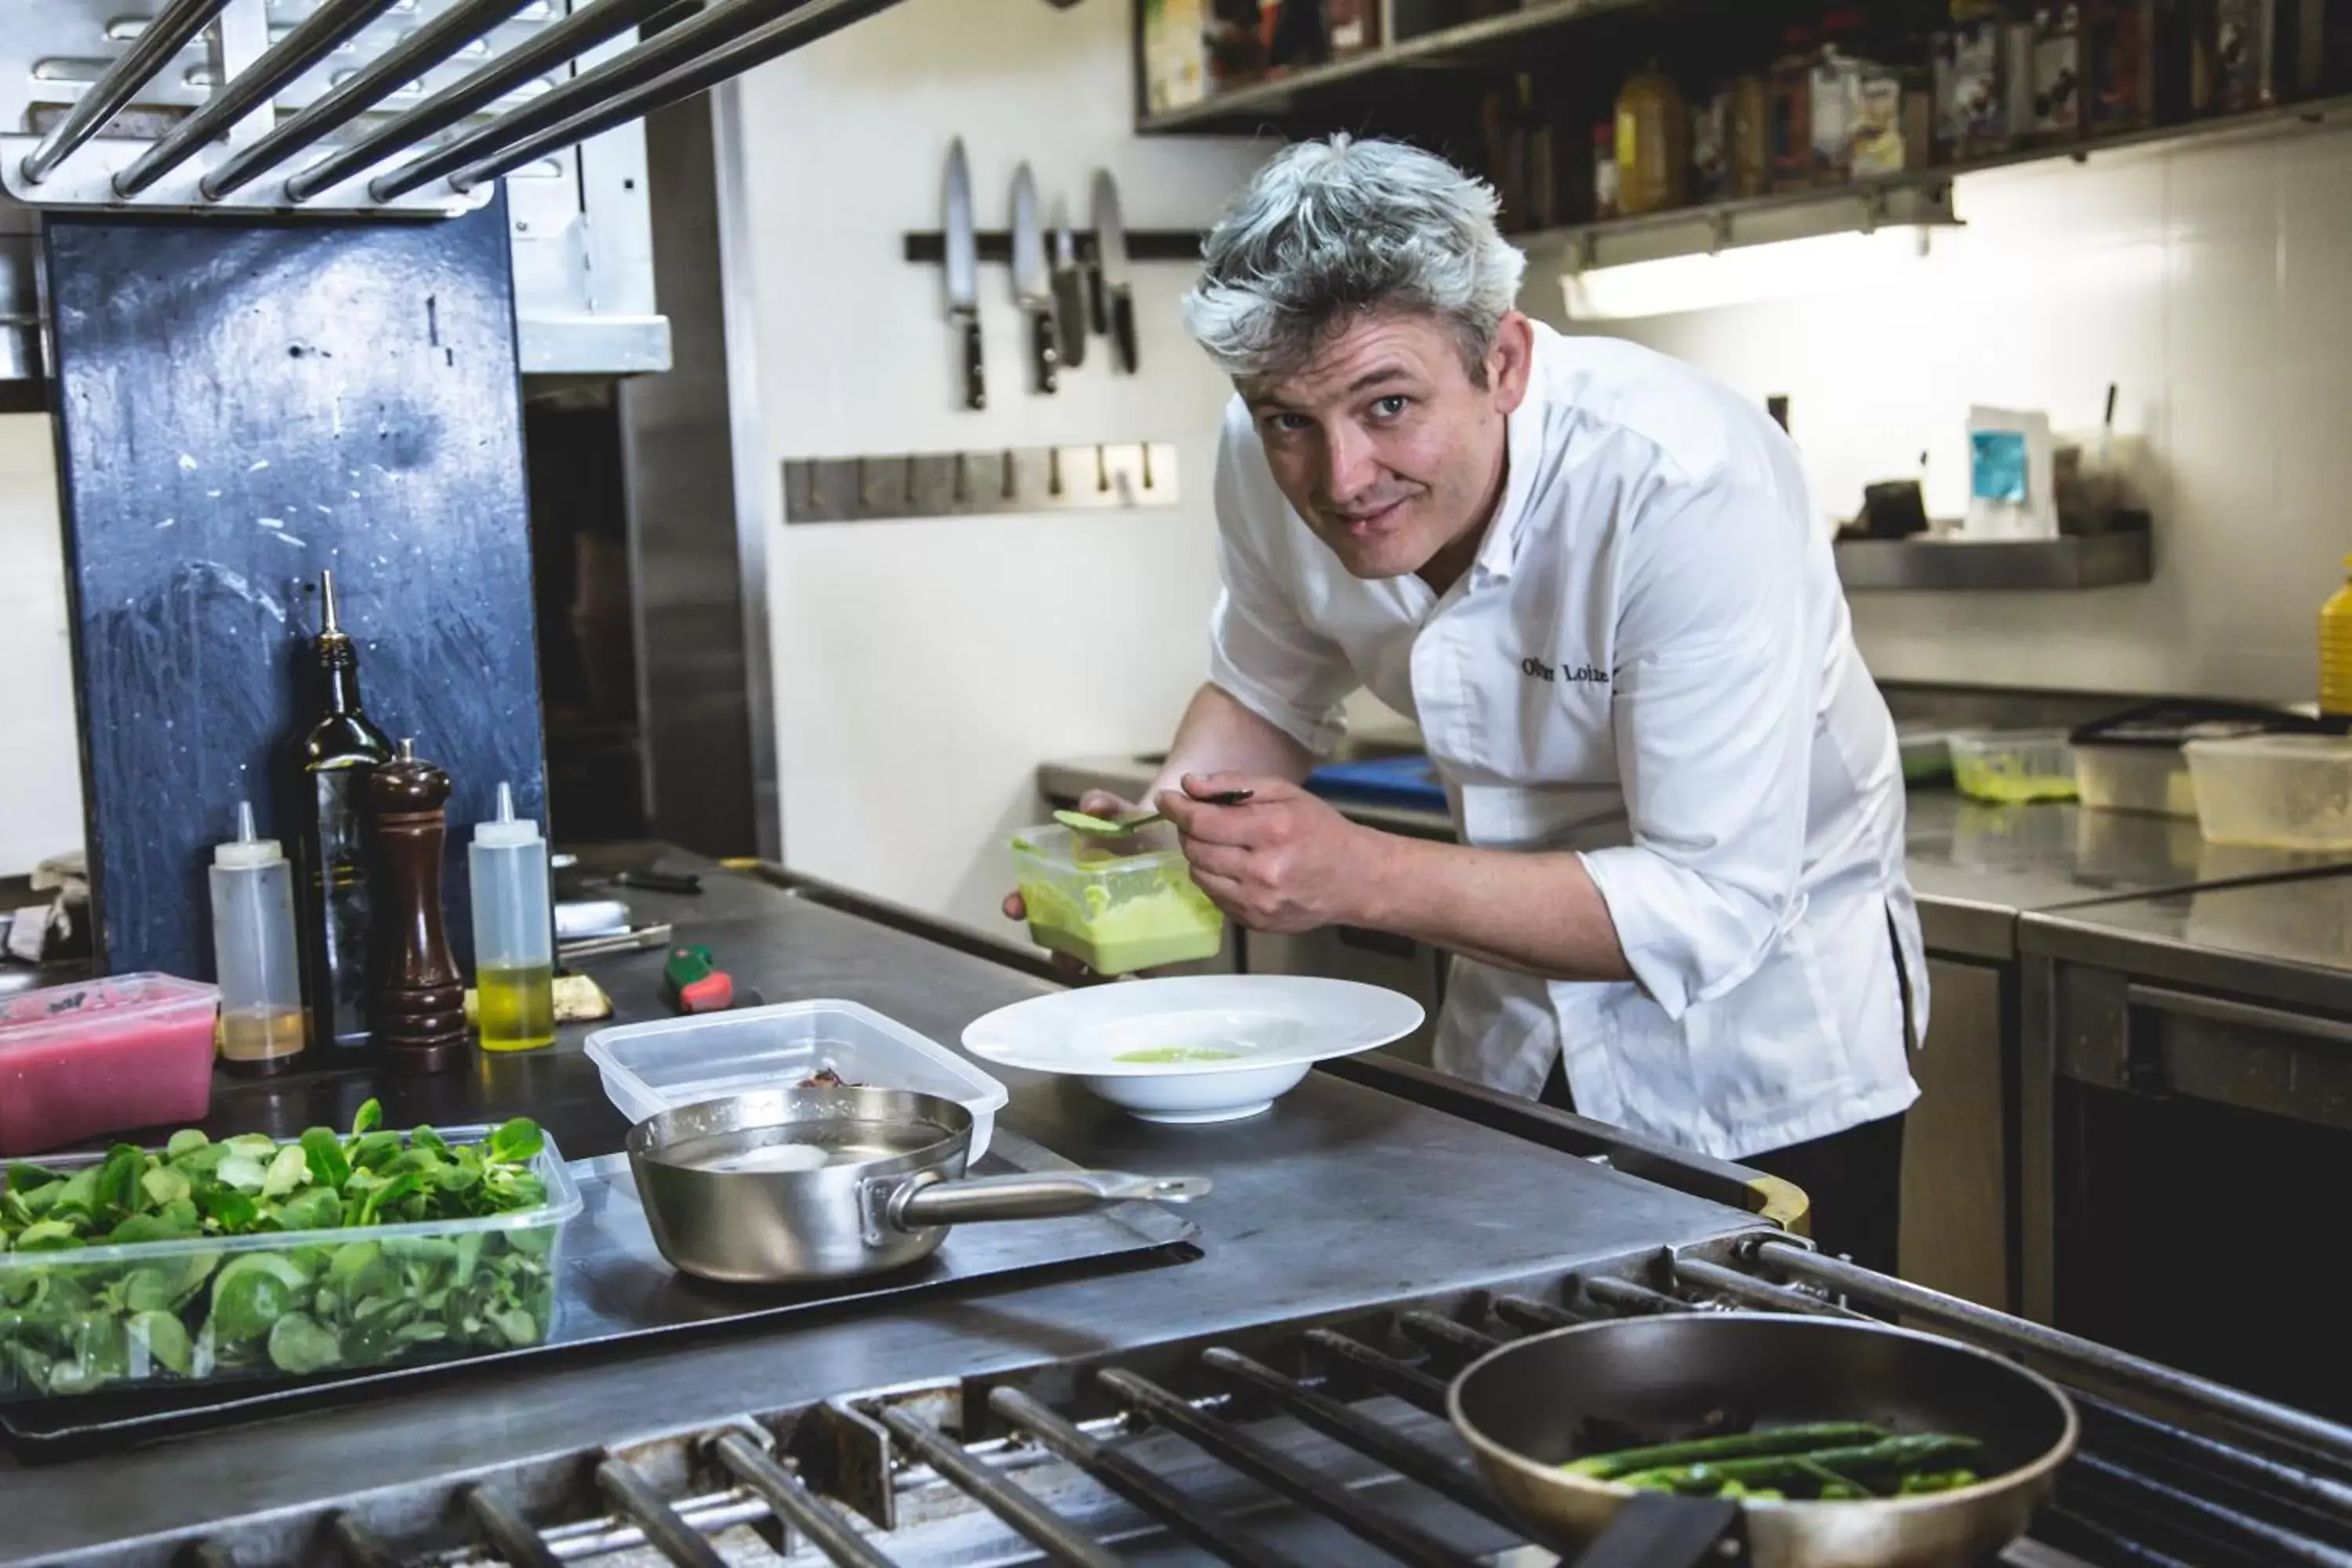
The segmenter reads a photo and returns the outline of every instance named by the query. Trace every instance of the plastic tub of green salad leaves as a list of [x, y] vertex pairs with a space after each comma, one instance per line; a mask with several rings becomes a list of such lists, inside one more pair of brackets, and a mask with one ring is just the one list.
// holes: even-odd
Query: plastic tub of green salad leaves
[[215, 1142], [194, 1130], [177, 1132], [160, 1149], [118, 1144], [106, 1153], [8, 1163], [0, 1181], [0, 1399], [21, 1400], [234, 1378], [305, 1375], [528, 1347], [546, 1341], [554, 1324], [561, 1233], [583, 1200], [552, 1141], [527, 1119], [491, 1127], [385, 1131], [377, 1101], [362, 1106], [348, 1134], [314, 1127], [291, 1142], [252, 1133]]

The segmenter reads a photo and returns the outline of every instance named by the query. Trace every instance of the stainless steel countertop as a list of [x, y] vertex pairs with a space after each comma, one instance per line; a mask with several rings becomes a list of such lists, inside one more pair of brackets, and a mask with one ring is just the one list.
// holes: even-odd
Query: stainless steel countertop
[[2291, 1006], [2352, 1014], [2352, 878], [2325, 875], [2282, 882], [2181, 891], [2135, 900], [2027, 915], [2019, 924], [2020, 953], [2098, 965], [2176, 984], [2233, 993]]
[[[2204, 843], [2194, 822], [2084, 809], [2072, 804], [1987, 805], [1967, 800], [1948, 788], [1913, 792], [1906, 826], [1906, 863], [1930, 952], [1999, 962], [2013, 959], [2019, 951], [2018, 921], [2022, 915], [2199, 887], [2302, 876], [2319, 870], [2352, 868], [2352, 854], [2312, 855], [2221, 847]], [[1127, 796], [1147, 786], [1155, 769], [1142, 758], [1098, 757], [1048, 763], [1039, 769], [1039, 789], [1049, 798], [1073, 797], [1086, 788], [1104, 788]], [[1349, 816], [1375, 826], [1432, 837], [1453, 837], [1453, 825], [1444, 813], [1341, 804]]]
[[[1535, 1281], [1564, 1269], [1748, 1228], [1748, 1216], [1318, 1072], [1266, 1115], [1226, 1127], [1158, 1129], [1121, 1117], [1067, 1084], [1003, 1071], [1014, 1098], [1002, 1116], [1016, 1131], [1079, 1163], [1213, 1175], [1217, 1190], [1186, 1214], [1201, 1226], [1202, 1258], [1166, 1268], [992, 1289], [786, 1328], [709, 1335], [673, 1346], [464, 1376], [412, 1392], [96, 1459], [17, 1469], [0, 1458], [0, 1552], [13, 1562], [351, 1490], [639, 1436], [909, 1380], [998, 1371], [1311, 1314], [1337, 1314], [1403, 1294]], [[738, 980], [773, 1002], [813, 996], [857, 999], [949, 1045], [980, 1014], [1049, 988], [1024, 974], [673, 857], [664, 864], [703, 868], [710, 889], [700, 900], [628, 894], [640, 915], [674, 921], [680, 937], [709, 942]], [[594, 1079], [572, 1029], [552, 1052], [484, 1065], [478, 1076], [515, 1104], [579, 1093]], [[592, 962], [624, 1018], [657, 1014], [660, 953]], [[225, 1102], [225, 1118], [262, 1126], [350, 1089], [328, 1079], [313, 1092], [296, 1080]], [[599, 1107], [573, 1105], [576, 1156], [616, 1142], [621, 1121]], [[453, 1083], [417, 1095], [466, 1093]]]

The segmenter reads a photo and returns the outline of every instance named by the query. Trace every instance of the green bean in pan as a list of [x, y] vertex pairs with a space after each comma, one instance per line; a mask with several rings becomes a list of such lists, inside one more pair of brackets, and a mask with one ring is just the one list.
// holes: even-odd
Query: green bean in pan
[[1748, 1430], [1742, 1433], [1608, 1452], [1566, 1462], [1561, 1468], [1566, 1473], [1596, 1479], [1615, 1479], [1634, 1473], [1670, 1467], [1867, 1445], [1888, 1438], [1892, 1435], [1877, 1426], [1854, 1422], [1825, 1422]]

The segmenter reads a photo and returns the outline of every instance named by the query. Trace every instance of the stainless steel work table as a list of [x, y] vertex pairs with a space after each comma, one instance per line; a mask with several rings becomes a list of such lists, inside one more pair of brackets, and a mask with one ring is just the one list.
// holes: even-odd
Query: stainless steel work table
[[[2352, 853], [2308, 855], [2207, 845], [2192, 821], [2087, 810], [2065, 803], [1996, 806], [1969, 801], [1950, 789], [1912, 791], [1906, 816], [1906, 858], [1929, 951], [2000, 963], [2015, 958], [2020, 915], [2183, 889], [2294, 876], [2333, 868], [2352, 868]], [[1129, 796], [1148, 786], [1155, 768], [1149, 759], [1107, 756], [1046, 763], [1039, 771], [1040, 792], [1053, 799], [1074, 798], [1086, 789], [1101, 788]], [[1350, 816], [1377, 827], [1429, 837], [1451, 838], [1454, 829], [1444, 813], [1343, 801], [1335, 803]]]
[[[1906, 860], [1929, 956], [1930, 1037], [1912, 1065], [1922, 1093], [1907, 1121], [1900, 1268], [1904, 1276], [1998, 1308], [2023, 1304], [2031, 1316], [2049, 1313], [2051, 1168], [2047, 1128], [2051, 1049], [2032, 1038], [2039, 1021], [2024, 1000], [2019, 946], [2028, 928], [2039, 942], [2109, 948], [2119, 942], [2167, 944], [2164, 960], [2181, 973], [2252, 975], [2242, 989], [2284, 986], [2286, 999], [2308, 1003], [2347, 984], [2309, 965], [2347, 931], [2352, 900], [2352, 855], [2303, 855], [2206, 845], [2195, 822], [2084, 809], [2071, 804], [1985, 805], [1942, 788], [1912, 791], [1906, 806]], [[1100, 787], [1131, 798], [1152, 776], [1152, 760], [1110, 756], [1047, 764], [1039, 771], [1040, 792], [1055, 800]], [[1443, 813], [1338, 802], [1343, 811], [1372, 826], [1447, 839], [1454, 830]], [[1299, 962], [1291, 951], [1252, 938], [1246, 952], [1251, 967]], [[1326, 944], [1305, 962], [1366, 962]]]
[[[1360, 1307], [1403, 1293], [1518, 1282], [1750, 1226], [1748, 1215], [1321, 1072], [1264, 1116], [1223, 1128], [1156, 1129], [1120, 1117], [1072, 1089], [1016, 1072], [1004, 1123], [1075, 1162], [1212, 1174], [1216, 1193], [1191, 1208], [1204, 1255], [1174, 1267], [986, 1290], [880, 1310], [850, 1310], [790, 1329], [723, 1333], [667, 1348], [470, 1373], [418, 1389], [115, 1456], [18, 1469], [0, 1460], [0, 1557], [15, 1559], [556, 1449], [624, 1421], [647, 1433], [902, 1380], [988, 1372]], [[626, 894], [641, 913], [675, 921], [680, 937], [708, 942], [738, 980], [772, 1002], [815, 996], [857, 999], [950, 1044], [976, 1015], [1049, 988], [1047, 982], [730, 875], [711, 874], [703, 899]], [[624, 1131], [572, 1029], [554, 1051], [482, 1062], [443, 1081], [380, 1084], [362, 1073], [236, 1088], [216, 1098], [216, 1131], [334, 1120], [367, 1092], [383, 1090], [393, 1123], [529, 1111], [543, 1118], [572, 1156], [610, 1152]], [[656, 1013], [661, 954], [646, 953], [589, 964], [627, 1017]]]

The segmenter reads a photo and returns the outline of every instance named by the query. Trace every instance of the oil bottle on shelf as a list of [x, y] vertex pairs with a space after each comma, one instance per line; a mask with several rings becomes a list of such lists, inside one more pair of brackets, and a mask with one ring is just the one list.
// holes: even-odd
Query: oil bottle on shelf
[[320, 712], [295, 746], [291, 770], [306, 1000], [311, 1017], [310, 1039], [322, 1055], [364, 1047], [371, 1042], [368, 992], [371, 966], [370, 870], [365, 787], [372, 773], [394, 755], [389, 741], [366, 714], [361, 701], [356, 646], [341, 626], [333, 575], [321, 574], [322, 622], [315, 645], [320, 687]]

